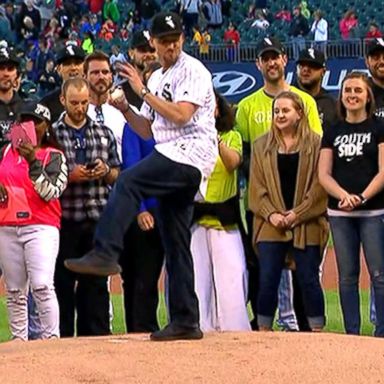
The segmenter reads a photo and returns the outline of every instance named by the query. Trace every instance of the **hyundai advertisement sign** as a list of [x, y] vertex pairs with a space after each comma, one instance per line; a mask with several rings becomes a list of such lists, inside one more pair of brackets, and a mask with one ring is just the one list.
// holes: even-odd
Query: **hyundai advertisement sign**
[[[215, 88], [231, 102], [236, 103], [246, 96], [260, 88], [263, 84], [262, 76], [256, 67], [254, 63], [206, 63], [207, 66], [213, 75], [213, 81]], [[323, 87], [336, 95], [346, 74], [351, 71], [364, 71], [368, 73], [363, 59], [330, 59], [327, 63], [327, 70], [323, 79]], [[292, 60], [287, 64], [286, 73], [286, 79], [288, 83], [292, 83], [295, 77], [296, 65]]]

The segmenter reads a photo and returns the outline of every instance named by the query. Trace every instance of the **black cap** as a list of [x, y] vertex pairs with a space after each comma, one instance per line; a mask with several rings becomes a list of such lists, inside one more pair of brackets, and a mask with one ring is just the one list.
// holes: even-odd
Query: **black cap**
[[259, 41], [259, 42], [257, 46], [257, 56], [259, 57], [266, 52], [271, 51], [275, 52], [279, 54], [285, 54], [285, 50], [284, 47], [278, 39], [271, 37], [266, 37]]
[[45, 120], [49, 122], [51, 122], [51, 115], [50, 111], [47, 107], [43, 105], [38, 103], [33, 102], [31, 103], [27, 103], [23, 105], [19, 113], [19, 117], [26, 116], [32, 116], [40, 120]]
[[56, 59], [56, 63], [57, 65], [62, 63], [67, 60], [72, 58], [76, 58], [82, 60], [84, 60], [86, 55], [85, 54], [84, 50], [80, 47], [74, 44], [68, 44], [62, 49], [58, 52]]
[[137, 31], [133, 34], [130, 45], [131, 49], [141, 48], [148, 49], [152, 49], [152, 48], [149, 43], [150, 38], [150, 34], [148, 30], [140, 30], [142, 31]]
[[377, 38], [373, 40], [368, 42], [367, 45], [366, 56], [369, 56], [378, 51], [384, 51], [384, 39], [382, 38]]
[[157, 14], [153, 17], [152, 24], [150, 31], [151, 36], [158, 38], [158, 37], [162, 37], [172, 35], [183, 34], [183, 28], [182, 23], [180, 17], [176, 13], [170, 12], [162, 12]]
[[20, 63], [20, 62], [13, 50], [12, 51], [9, 47], [3, 46], [1, 47], [0, 48], [0, 63], [9, 63], [13, 64], [17, 67], [19, 67]]
[[309, 48], [304, 50], [300, 51], [298, 61], [297, 59], [297, 64], [304, 63], [309, 63], [319, 67], [325, 67], [326, 62], [324, 54], [320, 51], [312, 48]]

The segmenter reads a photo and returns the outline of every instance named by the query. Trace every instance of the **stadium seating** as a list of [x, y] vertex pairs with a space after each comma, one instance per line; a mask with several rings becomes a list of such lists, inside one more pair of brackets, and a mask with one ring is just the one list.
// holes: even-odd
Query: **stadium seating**
[[[339, 21], [347, 10], [351, 8], [356, 9], [359, 22], [359, 26], [355, 37], [359, 38], [363, 38], [367, 32], [369, 23], [375, 21], [380, 27], [384, 31], [384, 3], [380, 0], [349, 0], [345, 1], [331, 0], [313, 0], [307, 2], [312, 13], [316, 9], [322, 9], [325, 18], [329, 24], [329, 40], [335, 40], [340, 39], [339, 26]], [[232, 20], [239, 25], [239, 30], [242, 37], [242, 42], [251, 42], [257, 33], [250, 31], [249, 24], [242, 22], [245, 18], [251, 0], [239, 1], [234, 0], [232, 8]], [[289, 27], [289, 23], [279, 21], [275, 20], [268, 29], [267, 33], [285, 40], [287, 39], [287, 32]], [[284, 7], [291, 9], [295, 3], [291, 1], [280, 1], [272, 1], [269, 8], [273, 16]]]

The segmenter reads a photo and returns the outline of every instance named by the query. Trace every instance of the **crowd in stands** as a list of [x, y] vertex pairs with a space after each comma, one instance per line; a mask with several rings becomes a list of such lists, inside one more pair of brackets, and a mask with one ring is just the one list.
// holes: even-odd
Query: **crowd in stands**
[[327, 54], [327, 41], [337, 39], [374, 38], [381, 37], [381, 23], [374, 17], [360, 21], [356, 9], [347, 9], [344, 15], [338, 7], [337, 34], [327, 12], [317, 7], [316, 1], [299, 3], [293, 7], [284, 1], [276, 2], [213, 0], [157, 0], [135, 1], [107, 0], [94, 1], [84, 0], [75, 1], [61, 0], [19, 0], [10, 2], [3, 0], [0, 4], [0, 39], [14, 47], [22, 63], [24, 73], [22, 89], [30, 95], [36, 94], [37, 98], [58, 85], [58, 80], [52, 70], [52, 60], [55, 54], [66, 42], [72, 42], [81, 46], [88, 55], [96, 49], [101, 49], [109, 54], [114, 46], [127, 60], [127, 49], [133, 33], [140, 28], [147, 28], [153, 15], [162, 8], [173, 10], [180, 14], [184, 22], [188, 45], [197, 45], [200, 59], [210, 60], [209, 52], [211, 44], [221, 44], [227, 52], [225, 58], [231, 61], [238, 61], [240, 56], [236, 53], [241, 43], [253, 43], [259, 38], [265, 36], [275, 36], [292, 45], [293, 58], [297, 59], [299, 50], [307, 46], [318, 48]]
[[[201, 330], [208, 331], [271, 330], [277, 309], [279, 326], [286, 331], [322, 331], [327, 321], [319, 274], [330, 230], [333, 236], [339, 275], [339, 288], [345, 329], [348, 334], [360, 334], [360, 311], [358, 284], [360, 270], [359, 251], [362, 244], [372, 284], [371, 311], [376, 336], [384, 337], [384, 239], [381, 235], [384, 210], [383, 142], [384, 76], [379, 64], [384, 60], [384, 44], [375, 25], [369, 31], [376, 36], [368, 45], [366, 61], [372, 80], [359, 72], [346, 75], [337, 101], [321, 87], [326, 65], [323, 13], [316, 10], [312, 27], [308, 21], [311, 13], [305, 2], [279, 14], [282, 21], [290, 23], [289, 36], [293, 43], [298, 76], [292, 86], [283, 77], [288, 58], [284, 44], [274, 37], [261, 37], [257, 43], [256, 66], [265, 81], [260, 89], [241, 100], [235, 112], [223, 97], [215, 92], [207, 69], [181, 49], [185, 32], [187, 44], [199, 43], [201, 54], [207, 55], [211, 32], [222, 28], [228, 61], [234, 61], [241, 36], [235, 22], [227, 21], [235, 2], [215, 0], [179, 0], [171, 4], [176, 13], [159, 13], [162, 4], [154, 0], [137, 1], [129, 9], [117, 1], [31, 1], [3, 6], [9, 37], [0, 42], [0, 263], [4, 276], [11, 333], [14, 339], [31, 340], [31, 324], [37, 324], [37, 338], [82, 336], [110, 334], [110, 308], [107, 274], [122, 272], [126, 332], [155, 332], [155, 337], [202, 338], [198, 324], [159, 335], [156, 314], [158, 302], [157, 283], [164, 261], [170, 290], [169, 317], [183, 316], [197, 318], [182, 305], [198, 306]], [[110, 251], [121, 256], [119, 264], [110, 263], [106, 273], [95, 276], [70, 269], [86, 252], [93, 252], [94, 242], [103, 237], [115, 238]], [[196, 164], [213, 172], [203, 179], [205, 200], [194, 203], [194, 215], [190, 209], [201, 177]], [[353, 10], [339, 24], [347, 40], [358, 24]], [[257, 16], [269, 20], [265, 3], [257, 1], [249, 7], [249, 20]], [[247, 185], [244, 226], [239, 207], [239, 178]], [[174, 156], [178, 172], [164, 175], [170, 161], [158, 149]], [[315, 48], [306, 48], [305, 37], [311, 30], [317, 38]], [[115, 206], [107, 201], [128, 198], [136, 205]], [[208, 155], [196, 143], [202, 134], [212, 152]], [[182, 196], [171, 193], [165, 198], [160, 194], [181, 185]], [[247, 300], [253, 309], [254, 319], [248, 322]], [[123, 225], [125, 215], [134, 220], [126, 229]], [[155, 179], [147, 181], [139, 172], [149, 172]], [[181, 263], [175, 248], [186, 250]], [[115, 223], [103, 216], [105, 211], [119, 222]], [[157, 160], [151, 169], [147, 159]], [[207, 23], [200, 25], [201, 15]]]

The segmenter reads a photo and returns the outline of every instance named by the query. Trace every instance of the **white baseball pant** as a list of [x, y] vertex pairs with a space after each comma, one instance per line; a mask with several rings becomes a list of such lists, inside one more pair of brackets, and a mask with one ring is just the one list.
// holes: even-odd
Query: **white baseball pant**
[[251, 329], [247, 312], [247, 282], [248, 278], [242, 241], [239, 230], [224, 231], [195, 225], [192, 230], [191, 250], [194, 264], [195, 282], [195, 288], [199, 301], [200, 323], [201, 328], [204, 332], [213, 331], [247, 331]]

